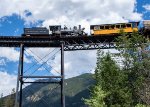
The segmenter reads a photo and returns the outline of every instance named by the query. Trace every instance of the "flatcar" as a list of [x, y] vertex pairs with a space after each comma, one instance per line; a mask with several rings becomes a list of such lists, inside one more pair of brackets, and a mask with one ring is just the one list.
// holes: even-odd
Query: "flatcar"
[[94, 36], [99, 36], [114, 35], [119, 34], [120, 30], [122, 30], [127, 33], [130, 33], [134, 31], [138, 31], [138, 28], [139, 22], [131, 22], [129, 23], [123, 23], [109, 24], [96, 25], [92, 25], [90, 26], [91, 34]]

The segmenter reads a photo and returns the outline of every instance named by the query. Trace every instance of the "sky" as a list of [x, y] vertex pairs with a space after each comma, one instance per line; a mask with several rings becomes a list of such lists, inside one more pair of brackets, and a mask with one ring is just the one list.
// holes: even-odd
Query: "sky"
[[[65, 25], [71, 27], [76, 26], [80, 24], [83, 27], [85, 27], [85, 32], [90, 33], [90, 25], [95, 24], [101, 24], [118, 23], [132, 21], [138, 21], [142, 22], [144, 20], [150, 20], [150, 0], [87, 0], [70, 0], [0, 0], [0, 8], [1, 12], [0, 13], [0, 36], [20, 36], [23, 32], [23, 28], [30, 27], [37, 27], [42, 26], [47, 27], [50, 25], [60, 25], [64, 26]], [[25, 48], [24, 63], [24, 67], [25, 75], [60, 75], [60, 50], [51, 48]], [[16, 82], [18, 69], [19, 55], [19, 48], [6, 48], [2, 47], [4, 48], [0, 48], [0, 93], [7, 95], [10, 93], [12, 88], [16, 88]], [[81, 51], [65, 52], [65, 78], [69, 78], [75, 76], [85, 73], [93, 73], [96, 66], [96, 50], [92, 50], [90, 51]], [[44, 62], [44, 66], [40, 65]]]

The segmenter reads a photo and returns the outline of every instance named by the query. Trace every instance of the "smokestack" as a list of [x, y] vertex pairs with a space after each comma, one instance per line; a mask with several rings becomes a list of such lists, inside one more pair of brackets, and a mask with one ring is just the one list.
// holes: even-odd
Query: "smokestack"
[[81, 25], [79, 25], [79, 30], [81, 30]]

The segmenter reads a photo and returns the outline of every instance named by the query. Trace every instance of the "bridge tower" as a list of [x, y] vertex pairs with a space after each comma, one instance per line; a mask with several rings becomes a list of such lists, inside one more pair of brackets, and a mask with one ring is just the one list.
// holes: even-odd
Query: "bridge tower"
[[[64, 87], [64, 42], [60, 42], [58, 43], [57, 43], [56, 47], [59, 48], [60, 48], [61, 52], [61, 72], [60, 74], [62, 75], [58, 76], [29, 76], [31, 75], [27, 76], [24, 76], [24, 70], [23, 72], [24, 68], [23, 70], [24, 64], [24, 50], [26, 46], [26, 44], [21, 43], [20, 46], [20, 54], [19, 61], [18, 70], [18, 74], [17, 83], [16, 92], [15, 107], [17, 107], [18, 100], [19, 102], [19, 107], [22, 107], [23, 93], [23, 84], [28, 83], [38, 83], [38, 84], [42, 83], [40, 84], [47, 83], [47, 84], [50, 83], [48, 84], [53, 83], [60, 84], [61, 88], [60, 93], [61, 91], [61, 106], [64, 107], [65, 107], [65, 102]], [[27, 78], [26, 79], [28, 78], [32, 79], [36, 78], [45, 79], [59, 79], [60, 81], [43, 82], [31, 81], [25, 82], [24, 79]], [[46, 45], [44, 44], [45, 45], [40, 45], [43, 47]], [[28, 47], [30, 47], [29, 45], [28, 43]], [[35, 44], [37, 45], [36, 47], [39, 45]], [[32, 47], [34, 47], [33, 44]], [[47, 47], [49, 47], [48, 45]]]

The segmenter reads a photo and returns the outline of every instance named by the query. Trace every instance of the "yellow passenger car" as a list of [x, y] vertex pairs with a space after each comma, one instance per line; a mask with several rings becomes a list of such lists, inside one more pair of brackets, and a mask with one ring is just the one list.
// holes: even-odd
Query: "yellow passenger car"
[[90, 27], [91, 33], [93, 36], [108, 35], [115, 35], [120, 33], [120, 30], [123, 30], [125, 32], [130, 33], [134, 31], [138, 31], [138, 26], [139, 22], [131, 22], [129, 23], [122, 23], [110, 24], [96, 25], [91, 25]]

